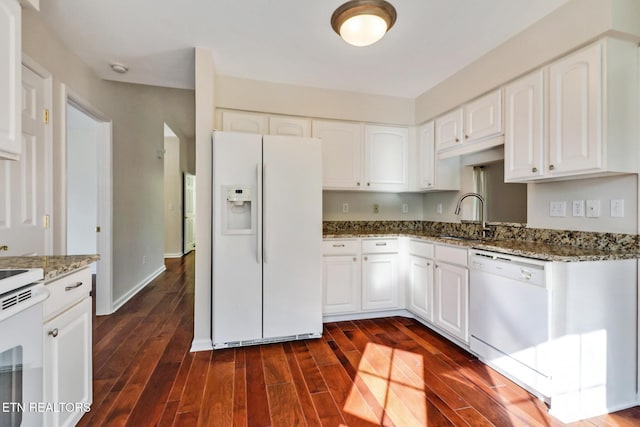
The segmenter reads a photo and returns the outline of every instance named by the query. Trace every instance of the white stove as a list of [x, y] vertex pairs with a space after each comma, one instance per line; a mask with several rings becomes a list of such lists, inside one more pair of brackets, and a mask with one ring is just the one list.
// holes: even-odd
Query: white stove
[[4, 294], [33, 283], [42, 280], [44, 277], [43, 269], [39, 268], [15, 268], [13, 269], [0, 269], [0, 295]]

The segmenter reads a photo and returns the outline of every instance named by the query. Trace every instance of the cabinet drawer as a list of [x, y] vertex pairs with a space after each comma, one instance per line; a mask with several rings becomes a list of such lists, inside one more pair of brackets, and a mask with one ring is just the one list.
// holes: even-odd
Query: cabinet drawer
[[393, 238], [391, 239], [366, 239], [362, 240], [362, 253], [394, 253], [398, 252], [399, 248], [398, 238]]
[[410, 254], [419, 256], [425, 258], [434, 258], [434, 244], [432, 243], [422, 241], [418, 240], [410, 240], [409, 247]]
[[335, 239], [323, 240], [323, 255], [352, 255], [360, 253], [360, 245], [358, 239], [341, 240]]
[[66, 309], [89, 295], [92, 287], [92, 279], [91, 270], [88, 266], [79, 270], [60, 278], [49, 282], [46, 286], [50, 293], [50, 297], [44, 302], [44, 317], [45, 321], [52, 318]]
[[468, 256], [467, 249], [465, 248], [456, 247], [444, 245], [435, 245], [435, 259], [443, 261], [453, 264], [455, 264], [466, 267], [468, 260]]

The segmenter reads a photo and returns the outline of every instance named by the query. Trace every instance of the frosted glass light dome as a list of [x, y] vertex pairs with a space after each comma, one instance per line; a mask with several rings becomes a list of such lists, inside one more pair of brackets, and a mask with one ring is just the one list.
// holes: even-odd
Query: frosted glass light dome
[[397, 16], [395, 9], [391, 4], [384, 0], [352, 0], [345, 3], [336, 9], [331, 18], [331, 24], [333, 29], [337, 33], [348, 43], [355, 46], [367, 46], [379, 41], [394, 24]]
[[368, 46], [378, 41], [384, 36], [387, 31], [387, 23], [381, 17], [374, 15], [357, 15], [346, 20], [342, 25], [340, 29], [340, 36], [348, 43], [355, 46]]

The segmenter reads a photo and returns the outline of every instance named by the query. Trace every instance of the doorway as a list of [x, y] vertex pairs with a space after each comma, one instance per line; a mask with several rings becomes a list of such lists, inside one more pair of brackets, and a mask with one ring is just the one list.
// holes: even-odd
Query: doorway
[[65, 221], [64, 226], [65, 254], [100, 254], [100, 260], [95, 263], [96, 285], [95, 299], [97, 315], [107, 315], [113, 313], [112, 281], [112, 124], [110, 119], [65, 87], [63, 91], [65, 101], [65, 134], [63, 139], [65, 146], [65, 167], [63, 168], [65, 177]]

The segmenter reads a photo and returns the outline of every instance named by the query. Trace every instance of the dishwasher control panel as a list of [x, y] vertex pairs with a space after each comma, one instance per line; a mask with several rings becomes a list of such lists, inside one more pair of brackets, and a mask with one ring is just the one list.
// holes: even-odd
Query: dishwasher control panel
[[469, 257], [469, 268], [473, 270], [481, 271], [518, 281], [544, 287], [546, 282], [545, 277], [545, 266], [546, 262], [483, 251], [471, 251]]

